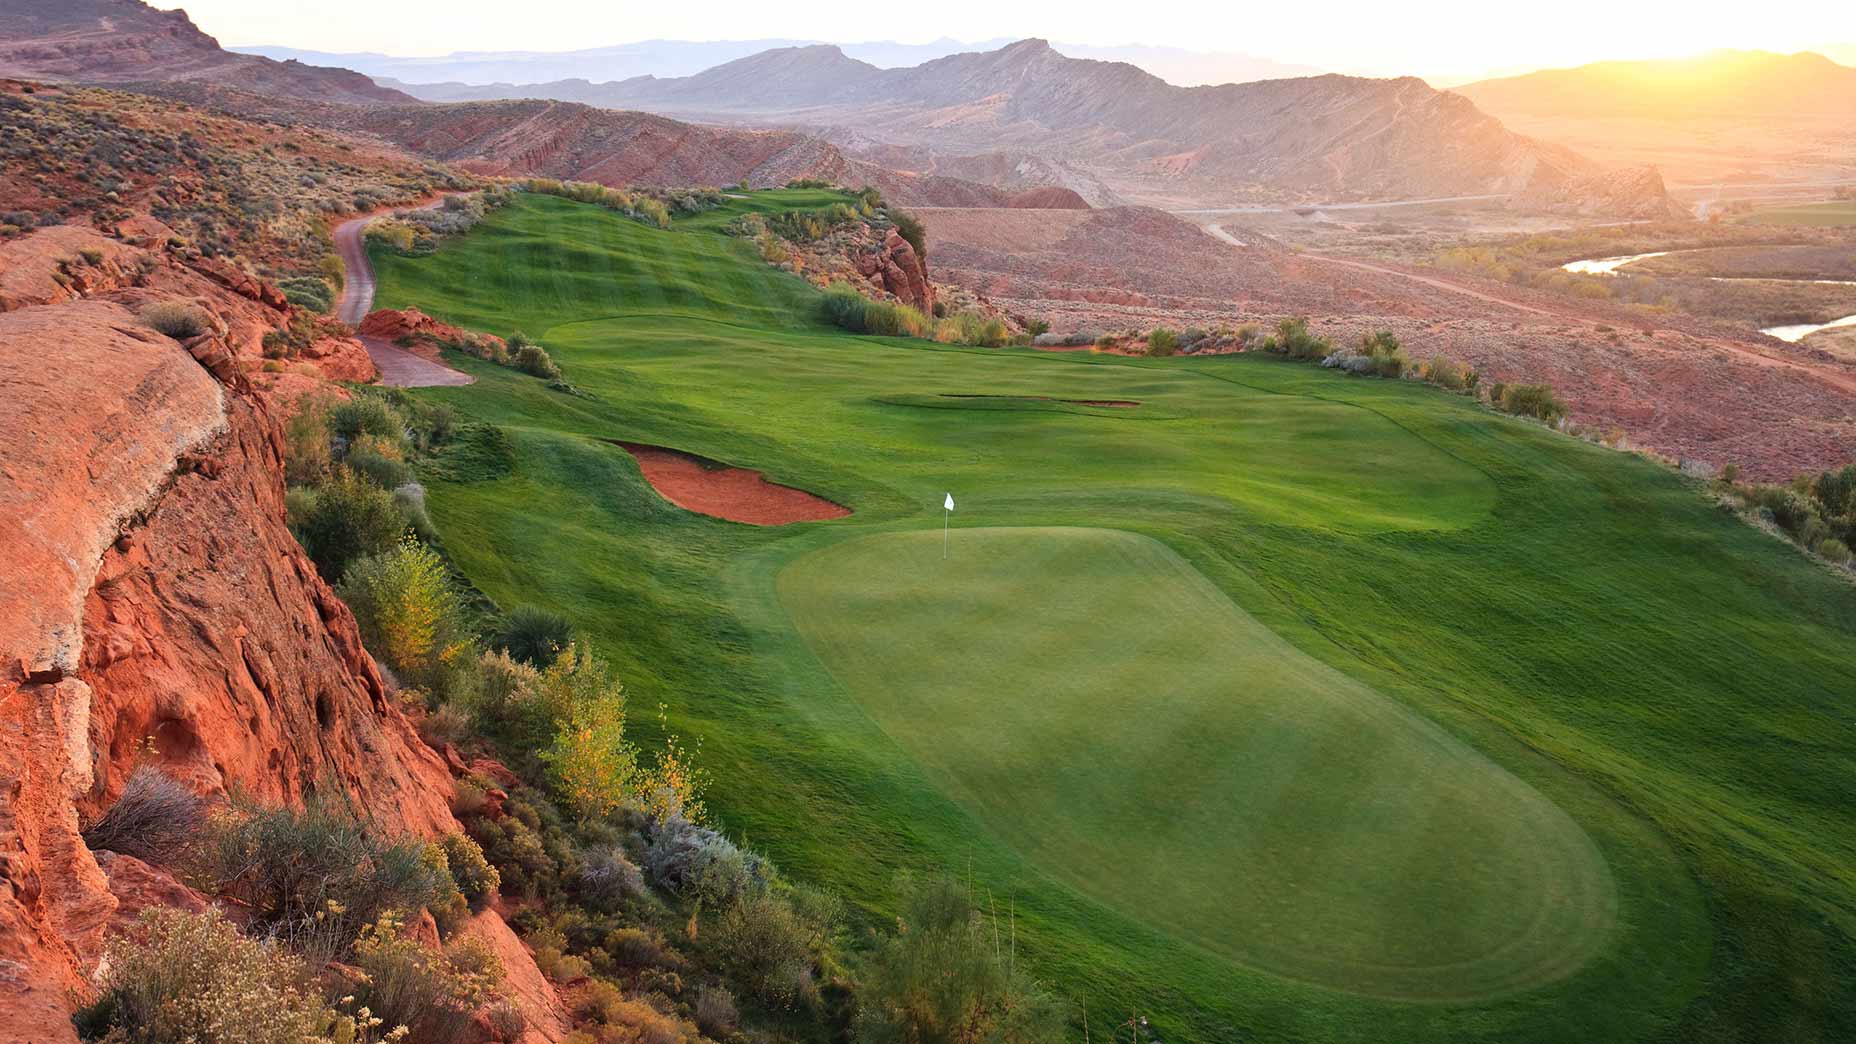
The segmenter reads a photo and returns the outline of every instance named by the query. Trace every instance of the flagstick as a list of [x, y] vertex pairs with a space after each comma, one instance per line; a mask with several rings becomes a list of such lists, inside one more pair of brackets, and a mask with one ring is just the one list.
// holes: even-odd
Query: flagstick
[[951, 518], [951, 510], [944, 510], [944, 561], [948, 558], [949, 525]]

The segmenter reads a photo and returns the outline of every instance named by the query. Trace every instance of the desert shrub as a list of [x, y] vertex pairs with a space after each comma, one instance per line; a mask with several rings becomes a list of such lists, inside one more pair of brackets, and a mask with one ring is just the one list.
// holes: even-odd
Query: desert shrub
[[404, 518], [390, 493], [345, 468], [338, 468], [329, 481], [317, 489], [302, 518], [294, 523], [295, 532], [325, 579], [339, 580], [352, 563], [365, 556], [381, 554], [393, 548], [405, 528]]
[[109, 944], [96, 999], [76, 1012], [72, 1020], [83, 1039], [138, 1044], [297, 1044], [322, 1038], [334, 1018], [320, 998], [299, 988], [305, 972], [300, 962], [270, 944], [246, 938], [215, 909], [197, 915], [157, 905], [146, 910], [128, 931]]
[[634, 802], [646, 816], [659, 823], [676, 816], [697, 824], [703, 821], [707, 810], [702, 795], [709, 781], [707, 772], [697, 765], [693, 752], [685, 749], [677, 735], [668, 731], [668, 724], [660, 708], [660, 721], [665, 732], [664, 744], [654, 757], [640, 767], [634, 786]]
[[221, 893], [247, 905], [259, 923], [275, 928], [286, 937], [320, 936], [342, 947], [360, 925], [372, 923], [388, 912], [414, 912], [442, 898], [452, 883], [426, 856], [422, 842], [387, 838], [369, 827], [347, 805], [316, 795], [301, 808], [257, 806], [241, 800], [209, 821], [202, 868]]
[[963, 311], [950, 316], [934, 325], [934, 336], [937, 341], [984, 347], [998, 347], [1006, 344], [1009, 338], [1009, 332], [1003, 321], [995, 317], [989, 318], [972, 311]]
[[1001, 928], [984, 916], [965, 887], [952, 879], [937, 878], [922, 882], [904, 881], [899, 933], [878, 942], [867, 962], [856, 1025], [857, 1037], [864, 1044], [952, 1044], [957, 1041], [978, 1040], [1032, 1044], [1065, 1040], [1069, 1021], [1068, 1006], [1033, 979], [1016, 963], [1013, 949], [1000, 945]]
[[438, 843], [446, 856], [448, 869], [462, 894], [473, 910], [481, 910], [495, 898], [500, 882], [499, 871], [489, 864], [480, 845], [468, 836], [454, 832], [444, 836]]
[[165, 862], [188, 846], [197, 836], [206, 819], [205, 804], [198, 795], [151, 764], [137, 765], [113, 806], [81, 833], [86, 846], [93, 850], [106, 850], [156, 863]]
[[494, 956], [473, 940], [461, 940], [443, 953], [435, 953], [402, 932], [399, 920], [385, 914], [362, 929], [354, 945], [354, 963], [365, 976], [353, 987], [356, 1001], [389, 1026], [406, 1026], [406, 1044], [451, 1044], [467, 1035], [475, 1009], [490, 995], [501, 980], [501, 969]]
[[306, 398], [298, 403], [298, 407], [285, 423], [286, 452], [285, 457], [286, 482], [294, 485], [321, 481], [332, 465], [330, 442], [329, 406], [325, 398]]
[[1500, 393], [1494, 397], [1495, 404], [1506, 412], [1517, 415], [1532, 417], [1550, 424], [1555, 423], [1566, 415], [1567, 408], [1550, 386], [1543, 384], [1507, 384], [1500, 386]]
[[1172, 356], [1179, 348], [1179, 337], [1172, 330], [1162, 327], [1156, 327], [1149, 334], [1147, 338], [1147, 354], [1151, 356]]
[[385, 399], [374, 395], [358, 394], [329, 408], [328, 415], [331, 430], [345, 440], [352, 441], [363, 435], [373, 436], [391, 444], [402, 444], [407, 436], [404, 418]]
[[926, 261], [926, 230], [919, 220], [906, 212], [899, 210], [889, 210], [889, 216], [899, 235], [908, 242], [919, 258]]
[[144, 324], [162, 334], [177, 340], [187, 340], [205, 334], [210, 327], [210, 320], [202, 310], [194, 305], [179, 301], [162, 301], [149, 304], [140, 311], [140, 318]]
[[366, 645], [398, 675], [423, 682], [435, 679], [443, 666], [466, 651], [469, 644], [461, 618], [462, 609], [440, 556], [409, 536], [390, 551], [354, 560], [336, 590], [354, 613]]
[[422, 740], [435, 749], [441, 748], [447, 744], [456, 744], [469, 737], [472, 731], [472, 724], [467, 713], [453, 704], [446, 703], [429, 712], [419, 723], [418, 730]]
[[494, 637], [494, 644], [522, 662], [539, 667], [551, 664], [563, 649], [573, 643], [574, 633], [571, 622], [559, 614], [534, 606], [522, 605], [514, 608], [504, 617]]
[[1812, 550], [1819, 556], [1835, 565], [1846, 565], [1851, 561], [1852, 555], [1851, 549], [1843, 540], [1829, 536], [1819, 541]]
[[732, 978], [770, 1006], [789, 1007], [802, 1000], [815, 1000], [813, 946], [829, 930], [808, 922], [785, 896], [766, 889], [747, 895], [724, 910], [714, 929], [714, 941]]
[[511, 365], [518, 370], [543, 379], [552, 380], [561, 378], [562, 372], [543, 347], [537, 344], [524, 344], [515, 348], [511, 357]]
[[319, 313], [328, 313], [334, 304], [334, 293], [329, 282], [318, 276], [298, 276], [280, 280], [278, 288], [292, 305]]
[[393, 500], [406, 524], [420, 540], [431, 542], [436, 539], [436, 528], [432, 522], [426, 508], [426, 492], [423, 486], [413, 481], [408, 481], [392, 489]]
[[551, 892], [558, 884], [561, 871], [560, 864], [535, 825], [515, 814], [499, 819], [473, 818], [466, 824], [470, 836], [479, 843], [486, 858], [498, 871], [501, 892], [525, 898], [535, 898]]
[[1475, 370], [1444, 356], [1435, 356], [1423, 363], [1420, 369], [1420, 376], [1429, 383], [1453, 391], [1460, 391], [1473, 388], [1479, 383], [1479, 376]]
[[712, 908], [730, 905], [765, 889], [773, 878], [773, 867], [757, 854], [741, 849], [716, 830], [693, 823], [678, 815], [654, 824], [644, 856], [644, 868], [652, 881], [662, 888], [684, 896], [696, 898]]
[[617, 846], [598, 846], [585, 853], [575, 883], [575, 892], [585, 904], [595, 910], [607, 912], [617, 911], [628, 900], [645, 895], [645, 884], [642, 872]]
[[378, 450], [370, 448], [350, 449], [344, 460], [349, 468], [373, 482], [377, 486], [390, 491], [412, 482], [414, 478], [412, 468], [404, 461], [383, 455]]
[[514, 1044], [521, 1039], [528, 1029], [528, 1020], [522, 1009], [506, 999], [491, 1004], [485, 1011], [485, 1019], [495, 1039], [506, 1044]]
[[1327, 339], [1314, 334], [1308, 329], [1306, 320], [1298, 318], [1283, 319], [1278, 325], [1276, 334], [1264, 343], [1265, 350], [1297, 360], [1308, 361], [1324, 359], [1332, 354], [1332, 345]]
[[699, 991], [693, 1011], [698, 1026], [704, 1034], [712, 1038], [724, 1039], [739, 1026], [739, 1014], [734, 995], [726, 989], [718, 986], [706, 986]]
[[1369, 371], [1376, 376], [1394, 378], [1401, 377], [1409, 366], [1409, 360], [1396, 336], [1391, 331], [1382, 330], [1362, 336], [1358, 350], [1358, 355], [1371, 361]]
[[927, 321], [919, 311], [909, 306], [869, 299], [845, 283], [835, 283], [823, 294], [825, 315], [830, 322], [852, 332], [884, 336], [923, 337], [928, 329]]

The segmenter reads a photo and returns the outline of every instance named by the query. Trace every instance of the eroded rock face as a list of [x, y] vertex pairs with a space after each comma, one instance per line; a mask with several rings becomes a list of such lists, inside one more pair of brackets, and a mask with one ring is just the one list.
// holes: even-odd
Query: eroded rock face
[[[190, 907], [202, 900], [159, 869], [107, 854], [102, 862], [82, 844], [79, 827], [113, 802], [147, 745], [163, 770], [203, 793], [242, 792], [270, 802], [296, 802], [313, 792], [344, 791], [386, 831], [430, 836], [454, 830], [451, 774], [399, 709], [363, 647], [352, 616], [304, 556], [284, 524], [281, 421], [236, 365], [241, 346], [228, 322], [185, 345], [143, 327], [132, 311], [159, 291], [152, 285], [97, 291], [110, 299], [79, 300], [48, 293], [0, 314], [0, 422], [10, 439], [0, 466], [0, 1041], [74, 1042], [69, 1010], [98, 964], [107, 930], [150, 903]], [[492, 912], [486, 922], [542, 1040], [560, 1037], [557, 1007], [527, 952]], [[276, 310], [162, 261], [157, 276], [177, 283], [213, 316], [257, 318]]]

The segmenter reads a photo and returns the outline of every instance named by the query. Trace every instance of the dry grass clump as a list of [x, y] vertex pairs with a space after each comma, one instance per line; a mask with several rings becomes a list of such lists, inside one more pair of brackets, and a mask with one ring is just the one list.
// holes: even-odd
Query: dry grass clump
[[195, 840], [206, 818], [205, 803], [199, 796], [149, 763], [136, 767], [115, 804], [81, 833], [85, 844], [92, 850], [106, 850], [155, 863], [164, 863]]

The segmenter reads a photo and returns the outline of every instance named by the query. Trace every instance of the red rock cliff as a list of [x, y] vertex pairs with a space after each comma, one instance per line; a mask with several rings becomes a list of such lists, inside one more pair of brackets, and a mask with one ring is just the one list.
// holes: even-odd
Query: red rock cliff
[[[392, 830], [428, 835], [452, 830], [450, 773], [391, 700], [349, 614], [296, 545], [284, 522], [281, 423], [238, 373], [221, 365], [231, 354], [211, 337], [189, 348], [144, 328], [121, 303], [80, 299], [21, 306], [0, 316], [0, 428], [10, 435], [0, 463], [0, 1040], [71, 1041], [71, 997], [93, 970], [118, 898], [78, 833], [79, 823], [113, 801], [146, 740], [165, 769], [205, 793], [239, 790], [274, 801], [294, 801], [315, 790], [344, 790]], [[503, 955], [514, 979], [541, 981], [520, 945]], [[539, 1039], [557, 1039], [562, 1030], [555, 1012], [530, 1012]]]

